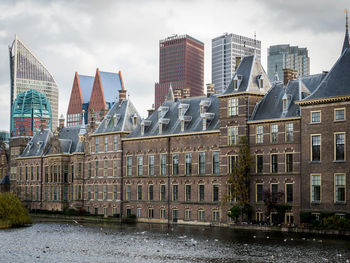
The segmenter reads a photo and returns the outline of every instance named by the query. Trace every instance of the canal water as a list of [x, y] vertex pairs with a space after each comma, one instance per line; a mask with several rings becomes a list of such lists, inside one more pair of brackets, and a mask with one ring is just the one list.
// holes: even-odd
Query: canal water
[[140, 263], [147, 262], [208, 262], [212, 263], [231, 262], [243, 263], [268, 262], [303, 262], [307, 263], [314, 262], [350, 262], [350, 239], [343, 237], [320, 236], [301, 234], [289, 234], [235, 230], [225, 228], [182, 226], [169, 227], [165, 225], [149, 224], [125, 225], [97, 225], [81, 224], [77, 221], [68, 224], [58, 223], [37, 223], [30, 227], [0, 230], [0, 262], [43, 262], [47, 263], [62, 262], [136, 262]]

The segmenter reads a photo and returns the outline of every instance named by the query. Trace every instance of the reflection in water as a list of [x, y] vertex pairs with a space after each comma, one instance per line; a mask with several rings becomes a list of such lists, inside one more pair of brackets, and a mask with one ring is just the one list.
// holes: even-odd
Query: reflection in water
[[31, 227], [5, 230], [0, 230], [0, 262], [141, 262], [238, 262], [350, 262], [350, 244], [349, 239], [333, 237], [313, 236], [302, 234], [288, 234], [246, 231], [237, 231], [225, 228], [194, 227], [182, 226], [169, 227], [165, 225], [139, 224], [135, 225], [83, 225], [72, 222], [72, 224], [40, 223], [36, 224]]

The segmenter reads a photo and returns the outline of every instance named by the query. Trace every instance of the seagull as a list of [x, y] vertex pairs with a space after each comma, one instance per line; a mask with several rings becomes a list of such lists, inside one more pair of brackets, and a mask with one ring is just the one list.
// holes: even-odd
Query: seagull
[[79, 223], [75, 220], [72, 221], [77, 224]]

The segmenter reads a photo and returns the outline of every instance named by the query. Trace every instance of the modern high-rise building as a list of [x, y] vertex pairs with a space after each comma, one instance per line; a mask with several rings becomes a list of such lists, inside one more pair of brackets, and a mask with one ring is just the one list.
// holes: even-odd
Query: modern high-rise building
[[[29, 50], [21, 40], [16, 36], [12, 44], [9, 48], [11, 84], [11, 110], [12, 110], [14, 101], [18, 94], [19, 94], [32, 89], [36, 90], [46, 95], [46, 97], [50, 104], [52, 109], [52, 128], [56, 130], [58, 123], [58, 96], [59, 98], [58, 86], [54, 78], [39, 59]], [[14, 120], [11, 120], [10, 132], [12, 137], [14, 131], [12, 125]], [[11, 116], [13, 115], [11, 111]]]
[[224, 89], [228, 87], [232, 78], [241, 59], [245, 56], [256, 55], [257, 60], [260, 61], [261, 59], [261, 41], [243, 36], [232, 34], [226, 33], [222, 35], [213, 39], [212, 40], [212, 82], [215, 86], [214, 88], [216, 93], [220, 93], [224, 91]]
[[268, 47], [268, 66], [267, 68], [269, 80], [273, 81], [277, 72], [278, 77], [280, 80], [283, 79], [283, 69], [289, 69], [296, 70], [300, 76], [306, 76], [310, 75], [310, 59], [308, 55], [308, 51], [307, 48], [300, 48], [297, 46], [290, 46], [288, 43], [283, 45], [276, 45]]
[[174, 93], [178, 94], [181, 93], [180, 96], [184, 96], [189, 92], [188, 96], [201, 96], [204, 92], [204, 43], [188, 35], [176, 35], [159, 41], [159, 83], [155, 83], [155, 108], [158, 108], [164, 101], [168, 93], [170, 86], [172, 86]]

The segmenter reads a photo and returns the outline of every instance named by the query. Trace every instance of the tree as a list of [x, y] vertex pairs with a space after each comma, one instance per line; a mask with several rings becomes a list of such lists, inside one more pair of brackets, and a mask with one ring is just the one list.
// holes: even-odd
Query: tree
[[228, 216], [234, 220], [235, 222], [237, 219], [241, 214], [241, 208], [235, 205], [235, 206], [232, 207], [228, 213]]
[[239, 143], [239, 153], [237, 162], [234, 165], [232, 173], [229, 176], [228, 182], [231, 188], [231, 192], [235, 193], [236, 198], [238, 203], [242, 210], [242, 214], [246, 214], [250, 211], [249, 200], [249, 190], [250, 172], [250, 168], [252, 164], [252, 159], [249, 147], [248, 140], [246, 136], [241, 136]]
[[[279, 221], [277, 222], [280, 223], [284, 221], [284, 216], [286, 211], [291, 209], [290, 205], [279, 204], [279, 203], [284, 195], [284, 193], [280, 191], [275, 193], [272, 193], [268, 190], [264, 192], [264, 198], [263, 200], [266, 207], [266, 217], [270, 217], [272, 211], [277, 212], [278, 218], [275, 219]], [[278, 223], [276, 222], [271, 222], [274, 223]]]

